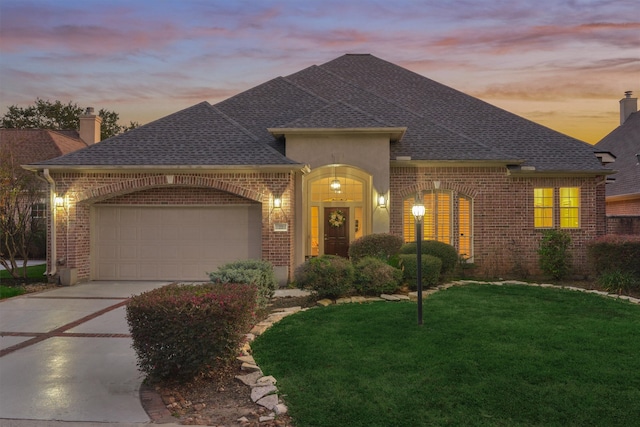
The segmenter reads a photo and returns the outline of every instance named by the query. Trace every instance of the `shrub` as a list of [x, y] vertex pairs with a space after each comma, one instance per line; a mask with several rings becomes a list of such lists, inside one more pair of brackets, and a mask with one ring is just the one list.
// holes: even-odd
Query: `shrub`
[[[421, 250], [422, 254], [434, 256], [440, 259], [442, 263], [441, 272], [442, 277], [448, 276], [454, 272], [459, 261], [459, 257], [456, 250], [453, 246], [442, 242], [431, 240], [426, 240], [421, 242]], [[412, 242], [406, 244], [401, 247], [400, 252], [402, 254], [417, 254], [417, 242]]]
[[386, 261], [398, 254], [403, 242], [401, 237], [386, 233], [381, 233], [377, 234], [371, 234], [360, 238], [352, 242], [349, 247], [349, 257], [352, 262], [356, 263], [361, 259], [365, 257], [374, 257]]
[[402, 279], [402, 271], [389, 265], [380, 259], [372, 257], [366, 257], [355, 263], [355, 287], [358, 293], [365, 295], [379, 295], [383, 293], [393, 293], [398, 287]]
[[571, 238], [569, 234], [565, 232], [556, 230], [545, 230], [538, 251], [540, 268], [546, 274], [557, 280], [565, 278], [569, 272], [571, 265], [571, 254], [568, 249], [571, 242]]
[[588, 243], [588, 255], [589, 263], [597, 275], [614, 271], [627, 272], [635, 276], [636, 279], [640, 281], [640, 236], [634, 235], [605, 235]]
[[624, 293], [628, 293], [629, 290], [640, 287], [640, 282], [630, 271], [610, 270], [600, 274], [598, 278], [598, 282], [603, 288], [605, 290], [609, 292], [614, 292], [619, 294]]
[[295, 279], [298, 287], [302, 289], [308, 288], [314, 291], [319, 298], [337, 298], [353, 292], [354, 268], [351, 262], [344, 258], [333, 255], [322, 255], [322, 256], [310, 259], [296, 269], [295, 274]]
[[[436, 285], [439, 279], [442, 265], [442, 261], [437, 257], [430, 255], [423, 255], [421, 260], [422, 262], [422, 283], [423, 287], [427, 287]], [[414, 291], [417, 287], [417, 254], [402, 254], [400, 257], [404, 267], [403, 274], [403, 278], [409, 287]]]
[[190, 379], [197, 375], [202, 374], [222, 363], [232, 361], [245, 334], [251, 325], [256, 304], [256, 287], [242, 284], [217, 284], [210, 283], [199, 285], [169, 285], [132, 297], [126, 308], [126, 315], [140, 369], [152, 379]]
[[215, 283], [226, 283], [247, 284], [257, 286], [257, 303], [259, 308], [264, 308], [272, 297], [277, 286], [277, 282], [272, 264], [267, 261], [257, 260], [244, 260], [228, 263], [220, 267], [217, 271], [209, 273], [210, 280]]

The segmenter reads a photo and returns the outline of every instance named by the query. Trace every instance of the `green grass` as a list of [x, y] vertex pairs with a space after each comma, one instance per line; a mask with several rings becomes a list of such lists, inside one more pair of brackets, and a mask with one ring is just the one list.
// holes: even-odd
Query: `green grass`
[[591, 294], [524, 286], [467, 285], [439, 292], [429, 297], [424, 303], [424, 327], [417, 326], [416, 303], [391, 303], [353, 304], [314, 309], [282, 320], [252, 343], [254, 356], [264, 372], [277, 378], [280, 391], [288, 405], [296, 427], [316, 426], [636, 426], [640, 415], [640, 306]]
[[[5, 299], [25, 293], [24, 287], [18, 286], [25, 281], [22, 279], [13, 279], [11, 275], [5, 270], [0, 270], [0, 299]], [[42, 281], [46, 281], [46, 277], [44, 275], [46, 269], [46, 265], [39, 265], [27, 267], [27, 282]], [[21, 273], [22, 268], [17, 270]]]

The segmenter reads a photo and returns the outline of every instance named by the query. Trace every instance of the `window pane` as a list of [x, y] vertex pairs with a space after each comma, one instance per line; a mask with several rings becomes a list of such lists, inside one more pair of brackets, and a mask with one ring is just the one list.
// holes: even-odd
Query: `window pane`
[[311, 206], [311, 228], [310, 232], [311, 236], [311, 256], [319, 256], [319, 208], [316, 206]]
[[536, 188], [534, 191], [534, 226], [537, 228], [545, 228], [553, 226], [553, 188]]
[[451, 245], [451, 195], [447, 192], [439, 192], [437, 194], [436, 225], [437, 229], [435, 237], [437, 237], [434, 239]]
[[414, 198], [406, 198], [403, 203], [403, 235], [405, 243], [415, 241], [415, 221], [411, 211], [414, 203]]
[[471, 258], [472, 255], [471, 250], [471, 202], [469, 198], [460, 197], [459, 200], [458, 216], [459, 226], [459, 254], [465, 258]]
[[561, 228], [579, 228], [579, 217], [580, 203], [579, 199], [580, 195], [580, 189], [577, 187], [569, 187], [567, 188], [560, 188], [560, 195], [559, 199], [560, 205], [560, 224]]

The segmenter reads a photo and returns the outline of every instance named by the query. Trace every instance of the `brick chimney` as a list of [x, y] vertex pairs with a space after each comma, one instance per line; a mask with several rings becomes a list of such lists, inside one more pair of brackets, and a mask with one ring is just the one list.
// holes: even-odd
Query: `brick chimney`
[[100, 131], [102, 120], [99, 116], [95, 115], [93, 107], [87, 107], [84, 114], [80, 115], [79, 120], [79, 136], [87, 145], [91, 145], [100, 142], [101, 138], [101, 131]]
[[637, 103], [638, 99], [636, 98], [632, 98], [632, 91], [625, 91], [625, 98], [620, 100], [620, 125], [624, 124], [629, 115], [638, 111]]

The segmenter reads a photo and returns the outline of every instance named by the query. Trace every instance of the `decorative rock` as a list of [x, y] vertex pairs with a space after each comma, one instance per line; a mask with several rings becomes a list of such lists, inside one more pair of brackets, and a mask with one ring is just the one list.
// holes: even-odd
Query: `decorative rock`
[[355, 296], [351, 298], [351, 301], [354, 303], [366, 303], [368, 299], [362, 296]]
[[336, 304], [345, 304], [350, 303], [352, 302], [351, 298], [347, 297], [348, 298], [340, 298], [336, 300]]
[[288, 411], [288, 407], [284, 404], [278, 404], [274, 409], [275, 413], [278, 415], [286, 414]]
[[[252, 401], [256, 402], [266, 396], [274, 393], [277, 392], [277, 388], [273, 385], [270, 385], [266, 386], [259, 386], [252, 388], [251, 393], [251, 397]], [[268, 408], [271, 409], [273, 408]]]
[[241, 366], [241, 370], [244, 371], [260, 371], [260, 369], [257, 365], [249, 363], [243, 362]]
[[322, 299], [317, 301], [317, 304], [321, 306], [325, 306], [325, 307], [333, 304], [333, 301], [329, 299]]
[[[424, 291], [423, 290], [422, 297], [423, 300], [429, 296], [439, 291], [436, 289], [429, 289]], [[417, 295], [417, 291], [413, 292], [409, 292], [408, 296], [411, 301], [417, 301], [418, 297]]]
[[256, 364], [255, 360], [252, 355], [248, 355], [246, 356], [242, 356], [235, 358], [238, 360], [245, 363], [252, 364]]
[[249, 423], [249, 421], [247, 417], [244, 416], [239, 418], [238, 417], [237, 422], [238, 422], [242, 424], [247, 423]]
[[246, 335], [245, 333], [245, 338], [248, 343], [249, 341], [249, 343], [254, 341], [256, 337], [255, 335], [251, 333], [247, 333]]
[[251, 387], [255, 386], [257, 382], [263, 375], [261, 371], [256, 371], [249, 374], [241, 376], [234, 377], [246, 385]]
[[256, 403], [270, 410], [274, 410], [274, 409], [278, 404], [278, 396], [274, 394], [270, 394], [255, 402]]
[[262, 416], [260, 417], [259, 418], [259, 422], [262, 422], [271, 421], [275, 420], [275, 416]]
[[251, 333], [257, 336], [262, 334], [267, 329], [271, 326], [271, 323], [267, 322], [261, 322], [257, 324], [256, 324], [251, 331]]
[[263, 376], [256, 381], [256, 385], [258, 386], [269, 385], [275, 385], [277, 381], [273, 376]]
[[292, 306], [294, 307], [289, 307], [276, 309], [273, 311], [277, 312], [281, 312], [292, 313], [290, 314], [296, 313], [302, 310], [302, 307], [300, 306]]
[[384, 300], [389, 301], [398, 301], [400, 300], [397, 295], [383, 294], [381, 294], [380, 297], [381, 298]]

